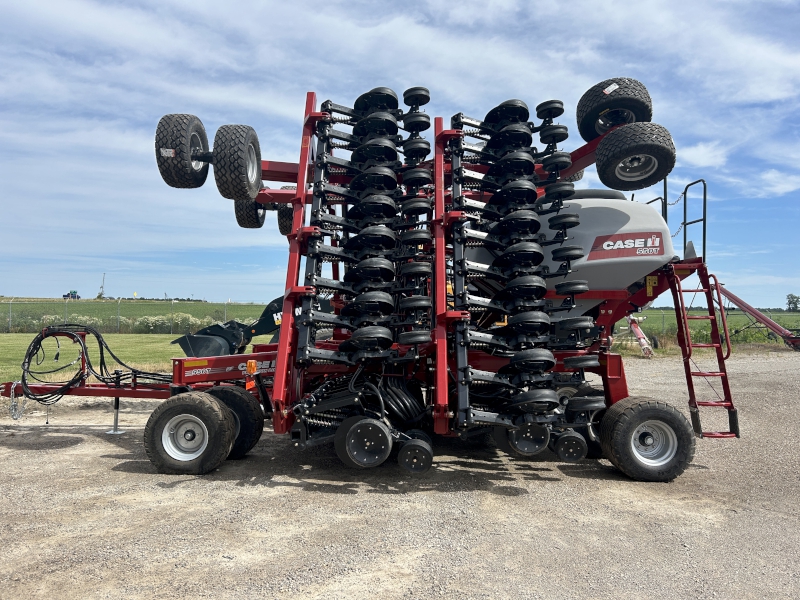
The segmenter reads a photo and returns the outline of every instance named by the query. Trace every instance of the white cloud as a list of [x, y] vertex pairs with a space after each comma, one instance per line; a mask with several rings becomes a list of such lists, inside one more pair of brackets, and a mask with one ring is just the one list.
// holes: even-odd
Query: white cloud
[[760, 178], [761, 184], [756, 195], [763, 197], [775, 195], [780, 196], [800, 189], [800, 175], [783, 173], [774, 169], [770, 169], [762, 174]]
[[[431, 88], [430, 114], [448, 118], [458, 110], [479, 118], [500, 101], [517, 96], [533, 106], [552, 97], [564, 100], [571, 136], [563, 148], [570, 151], [582, 144], [574, 124], [575, 106], [585, 90], [602, 79], [621, 75], [639, 78], [647, 85], [654, 102], [655, 120], [667, 127], [678, 141], [678, 166], [670, 179], [670, 195], [701, 175], [694, 169], [715, 168], [709, 191], [721, 198], [751, 195], [787, 196], [799, 189], [796, 115], [800, 106], [800, 51], [796, 35], [797, 7], [791, 3], [712, 2], [701, 5], [662, 0], [642, 3], [579, 0], [561, 5], [556, 16], [550, 0], [472, 2], [423, 1], [404, 4], [310, 0], [302, 3], [244, 2], [229, 10], [212, 0], [102, 2], [90, 0], [62, 0], [58, 2], [4, 3], [4, 34], [0, 42], [0, 192], [3, 219], [6, 262], [0, 273], [6, 281], [22, 278], [11, 262], [21, 260], [33, 239], [44, 257], [62, 253], [66, 238], [71, 251], [85, 257], [90, 272], [106, 257], [140, 252], [282, 245], [272, 217], [265, 232], [237, 229], [229, 202], [218, 197], [211, 178], [202, 190], [174, 190], [161, 183], [154, 162], [152, 136], [160, 115], [170, 112], [191, 112], [201, 117], [211, 138], [219, 124], [245, 122], [257, 128], [265, 159], [296, 161], [305, 91], [316, 90], [319, 98], [350, 104], [362, 92], [381, 84], [399, 91], [416, 84]], [[578, 187], [601, 185], [592, 167]], [[642, 200], [661, 195], [661, 185], [635, 193]], [[712, 235], [736, 231], [745, 225], [727, 223]], [[58, 230], [62, 235], [42, 235], [42, 230]], [[754, 215], [754, 220], [770, 218], [767, 212]]]
[[712, 142], [703, 142], [690, 146], [683, 147], [679, 146], [677, 149], [678, 161], [685, 162], [694, 167], [720, 167], [725, 166], [730, 148], [723, 148], [717, 140]]

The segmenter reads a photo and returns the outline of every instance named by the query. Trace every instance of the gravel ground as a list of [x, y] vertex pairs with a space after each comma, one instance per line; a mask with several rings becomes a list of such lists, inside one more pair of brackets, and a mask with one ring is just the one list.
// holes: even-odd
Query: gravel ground
[[[52, 409], [48, 426], [38, 405], [21, 421], [0, 418], [0, 597], [115, 598], [203, 597], [382, 598], [577, 598], [800, 598], [800, 456], [790, 436], [775, 432], [775, 423], [792, 423], [797, 413], [799, 353], [774, 352], [733, 357], [728, 363], [732, 388], [739, 406], [742, 440], [700, 440], [694, 462], [682, 477], [667, 485], [631, 482], [603, 460], [559, 464], [549, 452], [532, 460], [513, 460], [493, 449], [470, 451], [453, 442], [439, 443], [434, 469], [422, 478], [409, 478], [394, 463], [366, 472], [347, 471], [328, 448], [299, 453], [291, 450], [286, 437], [266, 434], [246, 460], [226, 462], [218, 471], [204, 477], [159, 475], [147, 460], [142, 443], [143, 426], [155, 403], [123, 401], [122, 436], [105, 435], [112, 420], [109, 401], [66, 399]], [[684, 408], [686, 395], [680, 358], [626, 361], [631, 394], [656, 396]]]

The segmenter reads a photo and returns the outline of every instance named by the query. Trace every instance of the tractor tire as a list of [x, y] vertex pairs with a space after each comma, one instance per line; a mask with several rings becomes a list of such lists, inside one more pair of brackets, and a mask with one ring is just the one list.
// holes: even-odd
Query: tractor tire
[[286, 236], [292, 233], [293, 227], [293, 219], [294, 209], [292, 205], [278, 207], [277, 214], [278, 227], [281, 235]]
[[235, 422], [235, 431], [233, 447], [228, 455], [227, 459], [239, 459], [244, 457], [256, 444], [262, 435], [264, 427], [264, 412], [260, 404], [252, 394], [236, 386], [215, 386], [205, 392], [216, 398], [230, 410]]
[[[293, 232], [293, 215], [294, 207], [290, 203], [279, 207], [277, 211], [277, 218], [280, 235], [287, 236]], [[281, 186], [280, 190], [296, 190], [296, 185], [288, 185], [286, 186]]]
[[583, 94], [577, 105], [577, 122], [580, 134], [585, 141], [589, 142], [606, 133], [613, 127], [636, 122], [649, 122], [652, 118], [652, 101], [646, 88], [641, 82], [630, 78], [614, 78], [598, 83]]
[[[604, 396], [603, 390], [597, 389], [588, 384], [584, 384], [579, 386], [566, 386], [558, 388], [557, 392], [560, 400], [564, 398], [596, 396]], [[588, 447], [587, 458], [592, 459], [599, 459], [604, 458], [602, 446], [600, 441], [593, 441], [585, 430], [589, 427], [578, 430], [584, 437]]]
[[562, 177], [560, 181], [569, 182], [576, 182], [582, 180], [584, 173], [584, 168], [578, 171], [567, 177]]
[[176, 188], [199, 188], [205, 183], [210, 165], [206, 162], [192, 161], [191, 156], [193, 151], [208, 152], [209, 146], [205, 129], [199, 118], [193, 115], [185, 114], [170, 114], [162, 117], [158, 123], [155, 138], [155, 151], [157, 164], [162, 178], [167, 185]]
[[144, 446], [149, 459], [160, 473], [171, 474], [205, 474], [214, 470], [227, 458], [234, 442], [235, 421], [232, 415], [213, 395], [199, 392], [186, 392], [167, 399], [154, 410], [145, 426], [144, 435]]
[[259, 203], [251, 199], [246, 199], [242, 200], [238, 199], [234, 201], [234, 210], [237, 223], [241, 228], [254, 229], [261, 228], [265, 222], [266, 214], [266, 209]]
[[601, 182], [609, 188], [622, 191], [632, 191], [646, 188], [664, 179], [672, 170], [676, 161], [676, 150], [671, 136], [667, 129], [655, 123], [635, 123], [613, 130], [601, 140], [596, 149], [596, 169]]
[[214, 172], [216, 184], [219, 192], [223, 197], [233, 200], [247, 201], [255, 199], [262, 185], [261, 178], [261, 160], [260, 147], [257, 135], [254, 129], [248, 126], [240, 125], [224, 125], [217, 130], [214, 141]]
[[648, 398], [630, 397], [613, 404], [606, 412], [602, 420], [600, 436], [603, 453], [615, 467], [634, 480], [656, 482], [669, 482], [684, 472], [693, 459], [695, 450], [695, 437], [691, 426], [685, 416], [672, 406]]

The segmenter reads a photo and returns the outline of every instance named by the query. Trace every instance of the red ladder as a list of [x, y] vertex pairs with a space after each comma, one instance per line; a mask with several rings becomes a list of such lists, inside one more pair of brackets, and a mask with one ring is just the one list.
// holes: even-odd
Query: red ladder
[[[677, 336], [682, 352], [689, 396], [690, 415], [694, 431], [699, 438], [727, 438], [740, 437], [737, 411], [733, 403], [725, 363], [731, 353], [730, 339], [718, 281], [715, 275], [709, 274], [706, 264], [701, 260], [670, 265], [667, 274], [674, 301], [678, 329]], [[703, 431], [701, 426], [699, 407], [722, 408], [728, 410], [729, 431]], [[696, 378], [719, 378], [722, 387], [723, 397], [718, 396], [717, 400], [697, 400], [694, 382]], [[701, 371], [692, 358], [693, 348], [714, 348], [718, 366], [717, 371]], [[696, 343], [692, 341], [689, 325], [690, 320], [708, 320], [711, 328], [711, 343]], [[690, 315], [685, 305], [684, 295], [688, 293], [700, 294], [705, 298], [708, 314]], [[681, 279], [693, 271], [697, 273], [700, 285], [699, 289], [682, 289]], [[725, 349], [723, 354], [723, 342], [720, 333], [720, 322], [724, 333]]]

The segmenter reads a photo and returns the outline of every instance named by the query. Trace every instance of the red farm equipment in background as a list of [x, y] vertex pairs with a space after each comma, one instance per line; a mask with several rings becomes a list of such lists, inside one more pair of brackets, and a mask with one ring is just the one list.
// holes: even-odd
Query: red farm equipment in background
[[[527, 105], [519, 100], [504, 101], [480, 120], [458, 113], [448, 126], [420, 110], [430, 99], [426, 88], [411, 88], [403, 94], [406, 111], [390, 88], [377, 88], [359, 96], [351, 108], [307, 95], [298, 164], [263, 160], [255, 130], [238, 124], [219, 128], [211, 152], [201, 120], [191, 115], [166, 115], [157, 126], [156, 156], [163, 179], [173, 187], [194, 188], [204, 184], [211, 163], [219, 193], [232, 200], [239, 225], [260, 228], [269, 209], [277, 209], [290, 245], [278, 343], [253, 345], [252, 353], [175, 359], [171, 376], [83, 365], [82, 374], [62, 384], [23, 382], [4, 384], [5, 396], [23, 395], [47, 402], [63, 394], [164, 398], [145, 427], [145, 447], [156, 468], [167, 473], [206, 473], [228, 457], [245, 455], [259, 439], [267, 416], [276, 434], [288, 434], [295, 448], [330, 443], [343, 463], [358, 469], [379, 466], [394, 452], [403, 469], [420, 474], [433, 465], [433, 435], [492, 443], [514, 457], [531, 457], [549, 448], [563, 462], [605, 457], [634, 480], [669, 481], [682, 473], [693, 457], [696, 437], [737, 437], [739, 433], [724, 362], [730, 352], [720, 286], [699, 257], [678, 258], [664, 216], [645, 204], [628, 201], [620, 191], [640, 190], [664, 179], [675, 164], [675, 151], [668, 130], [653, 122], [649, 93], [637, 80], [618, 78], [593, 86], [578, 102], [578, 127], [585, 144], [569, 154], [558, 149], [568, 137], [567, 127], [554, 122], [565, 111], [560, 100], [538, 104], [533, 122]], [[657, 399], [629, 398], [622, 358], [610, 350], [613, 324], [645, 307], [669, 288], [673, 294], [689, 390], [691, 423], [675, 408]], [[725, 408], [730, 426], [724, 431], [702, 431], [699, 408]], [[697, 399], [692, 381], [700, 377], [720, 381], [723, 395], [713, 400]], [[574, 183], [592, 163], [608, 190], [575, 190]], [[67, 336], [83, 346], [89, 327], [48, 328], [38, 337]], [[709, 321], [711, 343], [693, 343], [687, 322], [699, 318]], [[718, 365], [711, 371], [692, 366], [692, 349], [712, 348]], [[702, 294], [708, 314], [689, 314], [682, 299], [687, 291]], [[700, 287], [682, 290], [681, 281], [697, 273]], [[262, 181], [292, 184], [288, 189], [264, 189]], [[589, 373], [600, 376], [602, 389], [589, 386]], [[29, 366], [37, 347], [36, 339], [25, 360]], [[433, 126], [432, 144], [421, 135]], [[100, 383], [86, 382], [93, 373]]]

